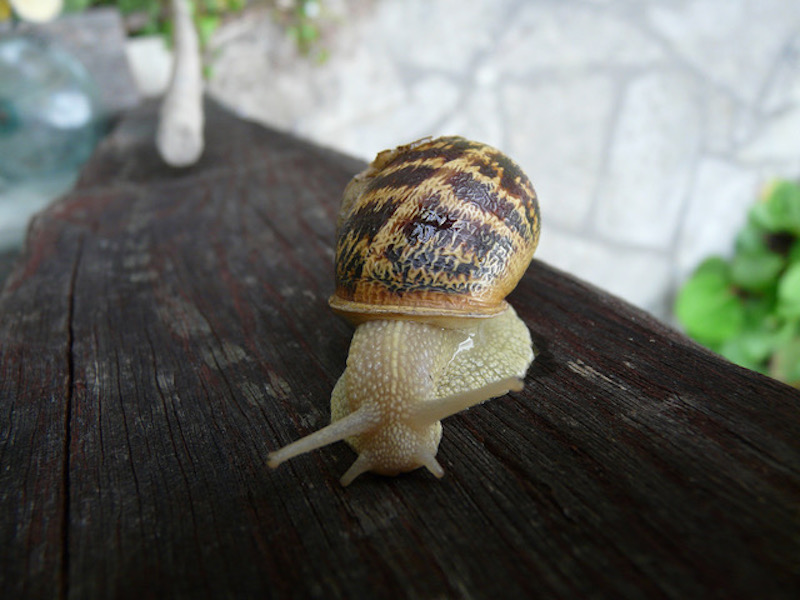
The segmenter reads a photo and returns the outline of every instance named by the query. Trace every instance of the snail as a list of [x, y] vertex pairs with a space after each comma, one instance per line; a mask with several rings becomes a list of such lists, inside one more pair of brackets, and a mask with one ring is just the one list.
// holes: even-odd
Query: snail
[[273, 468], [290, 458], [340, 440], [346, 440], [359, 455], [340, 480], [346, 486], [367, 470], [389, 476], [425, 467], [439, 479], [445, 472], [435, 457], [442, 434], [441, 419], [523, 386], [523, 379], [534, 356], [529, 330], [505, 299], [527, 269], [539, 240], [540, 218], [537, 196], [528, 178], [512, 160], [494, 148], [456, 136], [422, 140], [382, 152], [346, 186], [337, 223], [335, 292], [329, 301], [331, 308], [356, 326], [345, 369], [331, 393], [331, 424], [268, 455]]

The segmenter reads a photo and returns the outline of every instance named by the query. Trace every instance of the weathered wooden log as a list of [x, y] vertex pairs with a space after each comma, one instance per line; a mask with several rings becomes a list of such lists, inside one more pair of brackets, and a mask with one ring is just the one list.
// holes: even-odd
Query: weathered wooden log
[[447, 474], [440, 482], [423, 470], [393, 479], [365, 475], [345, 489], [337, 481], [354, 456], [343, 443], [295, 459], [274, 472], [266, 468], [266, 453], [327, 423], [330, 390], [343, 369], [352, 329], [329, 311], [335, 214], [342, 188], [361, 163], [233, 117], [214, 105], [207, 106], [207, 151], [196, 166], [177, 172], [162, 164], [153, 145], [157, 109], [151, 105], [132, 112], [105, 141], [75, 190], [34, 220], [26, 248], [0, 295], [0, 568], [4, 598], [201, 598], [208, 597], [327, 598], [794, 598], [800, 591], [800, 393], [786, 386], [730, 364], [621, 301], [536, 261], [509, 300], [529, 326], [539, 351], [523, 389], [448, 419], [438, 457]]

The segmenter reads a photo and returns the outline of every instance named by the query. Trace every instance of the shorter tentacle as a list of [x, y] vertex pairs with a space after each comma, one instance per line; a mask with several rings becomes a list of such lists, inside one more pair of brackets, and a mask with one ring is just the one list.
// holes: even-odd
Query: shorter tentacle
[[441, 479], [445, 473], [444, 469], [436, 459], [434, 454], [428, 453], [422, 453], [417, 456], [420, 465], [425, 467], [430, 472], [438, 479]]
[[373, 466], [372, 461], [367, 453], [358, 454], [358, 457], [340, 479], [341, 485], [347, 487], [356, 478], [360, 475], [371, 470]]

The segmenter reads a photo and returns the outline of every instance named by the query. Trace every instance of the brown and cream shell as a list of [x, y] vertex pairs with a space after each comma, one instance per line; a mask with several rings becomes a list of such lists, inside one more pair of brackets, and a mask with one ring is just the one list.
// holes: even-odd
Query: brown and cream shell
[[495, 148], [459, 137], [446, 137], [426, 139], [380, 153], [369, 167], [353, 179], [345, 191], [337, 224], [335, 293], [329, 301], [333, 309], [356, 322], [388, 315], [475, 317], [495, 315], [508, 307], [503, 298], [515, 287], [530, 262], [539, 239], [540, 217], [537, 196], [529, 180], [516, 163]]

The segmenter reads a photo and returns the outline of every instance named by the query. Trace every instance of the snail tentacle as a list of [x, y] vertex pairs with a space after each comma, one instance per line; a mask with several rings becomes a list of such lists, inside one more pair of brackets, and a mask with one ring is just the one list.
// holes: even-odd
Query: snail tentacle
[[519, 378], [511, 377], [487, 385], [478, 389], [470, 390], [446, 397], [433, 400], [413, 407], [409, 416], [408, 422], [413, 425], [420, 426], [438, 421], [493, 398], [500, 397], [511, 391], [519, 391], [523, 389], [523, 382]]

